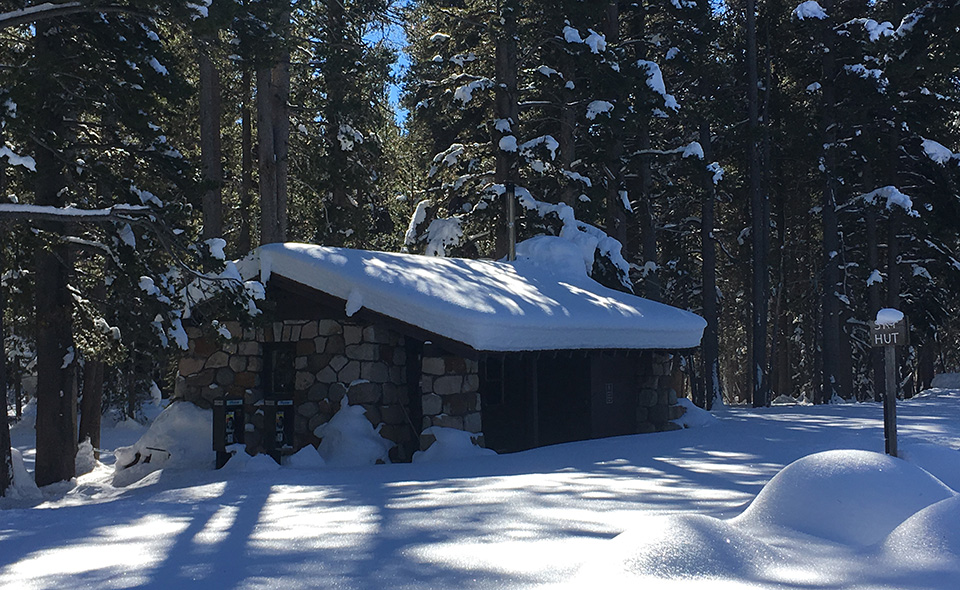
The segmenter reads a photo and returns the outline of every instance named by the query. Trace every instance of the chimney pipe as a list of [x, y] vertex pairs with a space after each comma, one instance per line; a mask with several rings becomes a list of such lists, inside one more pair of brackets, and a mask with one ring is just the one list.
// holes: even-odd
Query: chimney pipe
[[514, 261], [516, 257], [516, 234], [515, 221], [516, 217], [515, 202], [515, 184], [509, 181], [505, 186], [507, 227], [508, 243], [508, 252], [507, 257], [508, 261]]

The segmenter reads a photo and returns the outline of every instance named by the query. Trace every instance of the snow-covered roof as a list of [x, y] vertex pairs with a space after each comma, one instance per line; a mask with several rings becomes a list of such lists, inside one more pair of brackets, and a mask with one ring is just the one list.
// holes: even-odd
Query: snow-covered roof
[[349, 316], [364, 308], [482, 351], [504, 351], [591, 349], [680, 349], [698, 346], [706, 322], [696, 314], [604, 287], [587, 277], [579, 248], [562, 238], [542, 237], [520, 245], [516, 262], [502, 262], [367, 251], [295, 243], [265, 244], [238, 266], [246, 278], [254, 278], [259, 269], [260, 280], [265, 284], [274, 273], [345, 301], [345, 310]]

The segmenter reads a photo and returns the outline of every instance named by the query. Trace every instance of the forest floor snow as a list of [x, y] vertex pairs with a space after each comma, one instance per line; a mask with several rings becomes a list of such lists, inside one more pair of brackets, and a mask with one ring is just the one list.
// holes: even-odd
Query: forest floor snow
[[[629, 588], [954, 589], [960, 571], [960, 390], [934, 389], [898, 404], [902, 460], [883, 456], [882, 406], [875, 403], [720, 409], [715, 417], [689, 416], [687, 430], [563, 444], [519, 453], [392, 465], [336, 467], [317, 460], [267, 470], [254, 461], [221, 472], [192, 465], [154, 471], [124, 487], [114, 487], [113, 466], [103, 464], [72, 482], [45, 487], [38, 499], [0, 499], [0, 588], [205, 588], [477, 589], [482, 588]], [[135, 445], [147, 427], [109, 421], [103, 432], [104, 449]], [[33, 432], [27, 420], [13, 429], [13, 441], [32, 470]]]

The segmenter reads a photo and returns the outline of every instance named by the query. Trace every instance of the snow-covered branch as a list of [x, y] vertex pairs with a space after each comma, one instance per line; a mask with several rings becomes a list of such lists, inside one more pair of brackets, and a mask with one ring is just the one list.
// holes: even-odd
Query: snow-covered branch
[[128, 6], [123, 6], [112, 4], [95, 4], [76, 2], [70, 2], [54, 3], [48, 2], [18, 10], [0, 13], [0, 29], [9, 28], [34, 23], [38, 21], [82, 13], [100, 13], [119, 12], [131, 14], [141, 13], [140, 11]]
[[150, 218], [153, 214], [153, 210], [149, 207], [143, 206], [119, 205], [102, 209], [83, 209], [72, 207], [61, 207], [15, 204], [0, 204], [0, 220], [58, 221], [63, 222], [129, 222], [138, 218]]

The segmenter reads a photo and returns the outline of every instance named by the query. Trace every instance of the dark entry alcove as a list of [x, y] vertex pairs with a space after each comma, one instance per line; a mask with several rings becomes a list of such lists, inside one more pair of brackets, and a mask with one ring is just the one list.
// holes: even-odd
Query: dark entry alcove
[[539, 445], [545, 445], [582, 440], [590, 438], [591, 423], [590, 388], [590, 358], [581, 354], [561, 354], [557, 356], [543, 355], [537, 360], [537, 393]]

